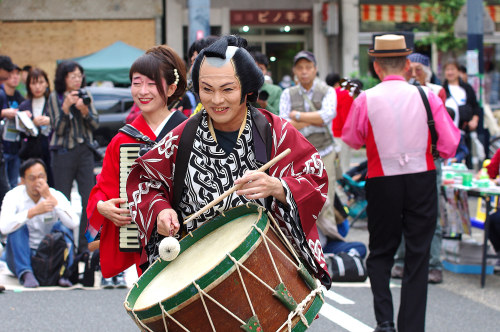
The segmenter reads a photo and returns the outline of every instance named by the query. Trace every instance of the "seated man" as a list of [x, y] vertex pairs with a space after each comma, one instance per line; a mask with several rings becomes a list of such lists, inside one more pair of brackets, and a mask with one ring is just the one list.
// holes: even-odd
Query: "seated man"
[[[9, 268], [19, 279], [20, 283], [29, 288], [39, 287], [39, 283], [32, 272], [31, 259], [45, 235], [55, 230], [62, 231], [72, 239], [73, 235], [72, 229], [79, 225], [79, 218], [71, 208], [69, 201], [62, 193], [48, 186], [47, 179], [46, 164], [40, 159], [30, 158], [21, 165], [20, 170], [21, 184], [8, 192], [4, 198], [0, 215], [0, 231], [7, 235], [6, 254], [6, 261]], [[72, 286], [67, 279], [61, 279], [58, 283], [62, 286]]]

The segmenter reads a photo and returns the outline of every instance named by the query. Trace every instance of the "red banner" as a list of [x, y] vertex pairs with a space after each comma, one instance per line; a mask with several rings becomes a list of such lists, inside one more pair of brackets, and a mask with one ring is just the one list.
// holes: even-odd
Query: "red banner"
[[299, 24], [308, 25], [312, 25], [312, 10], [308, 9], [297, 10], [231, 10], [230, 15], [230, 19], [231, 25], [285, 25], [283, 24], [292, 25]]

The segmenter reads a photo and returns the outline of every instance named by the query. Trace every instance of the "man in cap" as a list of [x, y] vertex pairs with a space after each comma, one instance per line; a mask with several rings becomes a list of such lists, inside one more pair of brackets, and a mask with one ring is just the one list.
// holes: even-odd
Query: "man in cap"
[[328, 239], [345, 241], [343, 237], [338, 233], [333, 204], [336, 184], [335, 161], [336, 156], [331, 124], [336, 115], [337, 99], [335, 90], [317, 77], [317, 66], [314, 54], [304, 50], [297, 53], [294, 58], [293, 73], [298, 79], [298, 84], [283, 91], [280, 101], [280, 116], [289, 122], [304, 135], [307, 140], [317, 149], [324, 163], [328, 178], [328, 193], [326, 202], [318, 218], [317, 223], [324, 247]]
[[432, 71], [430, 67], [430, 61], [429, 57], [423, 54], [417, 53], [413, 53], [408, 56], [408, 58], [410, 61], [410, 68], [405, 76], [410, 83], [414, 84], [416, 83], [429, 88], [445, 103], [446, 99], [446, 93], [442, 86], [435, 84], [431, 83]]
[[[374, 69], [382, 82], [376, 86], [363, 92], [354, 102], [343, 130], [342, 139], [352, 147], [358, 149], [365, 144], [368, 158], [368, 170], [366, 184], [369, 239], [369, 256], [367, 260], [367, 267], [374, 299], [374, 307], [377, 324], [375, 331], [395, 331], [392, 297], [389, 285], [394, 256], [403, 234], [406, 244], [406, 256], [401, 291], [401, 298], [397, 324], [400, 332], [425, 330], [425, 318], [429, 256], [429, 249], [436, 225], [437, 211], [437, 191], [435, 166], [433, 160], [427, 114], [421, 95], [415, 86], [407, 83], [404, 77], [410, 66], [410, 61], [405, 57], [412, 52], [406, 46], [404, 36], [384, 35], [375, 38], [375, 47], [368, 52], [374, 59]], [[460, 137], [459, 132], [448, 115], [440, 99], [427, 88], [422, 87], [430, 105], [438, 138], [436, 146], [441, 157], [448, 158], [454, 156]]]
[[[248, 103], [257, 100], [257, 94], [264, 81], [263, 74], [245, 48], [247, 40], [234, 36], [225, 36], [201, 51], [194, 63], [192, 70], [193, 87], [203, 105], [203, 109], [177, 127], [150, 151], [136, 161], [127, 180], [127, 192], [131, 214], [139, 229], [139, 235], [147, 256], [144, 262], [146, 266], [157, 258], [159, 241], [165, 236], [174, 235], [181, 237], [228, 209], [251, 202], [265, 206], [280, 224], [283, 230], [292, 240], [310, 270], [327, 288], [331, 284], [315, 224], [316, 218], [324, 204], [327, 178], [322, 161], [314, 147], [294, 128], [284, 120], [265, 110], [258, 110]], [[239, 190], [225, 198], [198, 218], [182, 226], [182, 220], [200, 210], [232, 187], [238, 184], [242, 185]], [[265, 172], [256, 172], [258, 168], [288, 148], [293, 151]], [[179, 203], [175, 201], [176, 193], [180, 193]]]

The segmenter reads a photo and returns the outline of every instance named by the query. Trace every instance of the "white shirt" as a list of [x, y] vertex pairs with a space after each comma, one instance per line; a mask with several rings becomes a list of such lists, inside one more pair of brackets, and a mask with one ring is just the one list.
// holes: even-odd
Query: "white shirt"
[[[0, 231], [4, 234], [8, 234], [15, 231], [25, 224], [27, 224], [29, 232], [29, 244], [31, 249], [37, 249], [39, 244], [45, 235], [49, 233], [56, 222], [60, 220], [67, 228], [74, 229], [79, 225], [80, 219], [72, 209], [69, 201], [62, 193], [52, 188], [49, 189], [52, 195], [58, 202], [53, 211], [38, 215], [28, 220], [28, 210], [37, 205], [29, 196], [24, 185], [20, 185], [7, 192], [4, 198], [0, 214]], [[38, 202], [46, 200], [42, 196]]]
[[458, 106], [461, 106], [466, 104], [466, 91], [461, 86], [457, 85], [448, 85], [451, 97], [450, 98], [454, 99]]
[[459, 106], [465, 105], [466, 101], [466, 93], [464, 89], [458, 85], [448, 85], [449, 90], [450, 94], [450, 97], [446, 99], [445, 104], [445, 106], [450, 108], [454, 110], [455, 114], [453, 121], [457, 127], [458, 127], [460, 119], [459, 118]]

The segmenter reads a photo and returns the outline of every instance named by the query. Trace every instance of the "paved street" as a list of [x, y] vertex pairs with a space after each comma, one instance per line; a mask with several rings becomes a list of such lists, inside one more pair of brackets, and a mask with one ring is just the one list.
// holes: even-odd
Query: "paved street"
[[[56, 287], [31, 291], [24, 290], [20, 287], [14, 287], [16, 280], [3, 272], [0, 281], [9, 285], [9, 290], [0, 295], [0, 320], [3, 331], [137, 331], [138, 329], [126, 312], [123, 305], [128, 290], [102, 290], [98, 287], [85, 289], [79, 286], [66, 290]], [[497, 331], [500, 324], [500, 275], [489, 275], [486, 279], [486, 288], [480, 289], [479, 275], [454, 274], [445, 270], [443, 283], [438, 285], [429, 285], [426, 332], [454, 332], [467, 331], [484, 332]], [[372, 331], [375, 324], [372, 307], [372, 300], [369, 282], [363, 283], [335, 283], [331, 290], [325, 293], [325, 303], [317, 320], [312, 324], [310, 331], [316, 332], [325, 331], [340, 331], [363, 332]], [[349, 233], [352, 240], [367, 241], [366, 222], [360, 221]], [[400, 282], [395, 279], [392, 286], [396, 308], [399, 300]], [[129, 283], [133, 281], [134, 275], [130, 273], [126, 277]], [[475, 236], [480, 236], [481, 232], [475, 229]]]
[[[122, 306], [128, 290], [74, 289], [72, 290], [38, 291], [8, 291], [0, 295], [0, 317], [2, 331], [137, 331], [138, 329]], [[488, 276], [486, 289], [480, 290], [478, 276], [456, 276], [446, 272], [444, 285], [430, 285], [427, 315], [427, 332], [449, 332], [471, 331], [484, 332], [497, 331], [500, 324], [500, 307], [498, 303], [500, 296], [500, 276]], [[368, 283], [358, 284], [335, 284], [331, 291], [325, 294], [326, 303], [321, 310], [319, 318], [312, 325], [310, 331], [348, 331], [357, 332], [372, 331], [375, 324], [371, 306], [371, 295]], [[399, 298], [399, 286], [394, 282], [393, 292], [396, 303]]]

